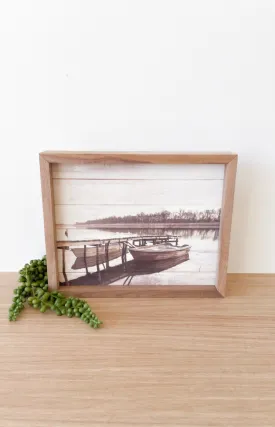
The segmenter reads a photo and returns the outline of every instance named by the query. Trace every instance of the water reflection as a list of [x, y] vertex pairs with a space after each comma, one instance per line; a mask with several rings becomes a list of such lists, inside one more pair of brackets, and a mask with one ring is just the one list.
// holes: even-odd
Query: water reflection
[[[133, 260], [128, 261], [122, 264], [111, 267], [105, 268], [97, 272], [91, 273], [86, 274], [85, 276], [81, 276], [75, 279], [70, 280], [69, 285], [98, 285], [100, 284], [107, 285], [114, 283], [119, 280], [124, 280], [122, 285], [130, 285], [131, 282], [134, 276], [148, 275], [161, 272], [167, 270], [185, 262], [189, 260], [189, 253], [175, 259], [170, 259], [158, 261], [150, 262], [137, 262]], [[62, 281], [61, 285], [65, 285], [66, 283]]]

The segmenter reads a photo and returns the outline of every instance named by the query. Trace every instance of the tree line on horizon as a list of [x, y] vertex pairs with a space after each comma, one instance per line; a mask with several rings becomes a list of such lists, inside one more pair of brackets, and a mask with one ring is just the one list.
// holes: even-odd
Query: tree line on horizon
[[221, 213], [221, 209], [207, 209], [203, 211], [193, 211], [180, 209], [178, 212], [171, 212], [167, 210], [163, 210], [159, 212], [147, 214], [143, 212], [133, 215], [115, 216], [111, 216], [104, 218], [86, 221], [85, 224], [103, 223], [106, 224], [133, 223], [176, 223], [205, 223], [220, 222]]

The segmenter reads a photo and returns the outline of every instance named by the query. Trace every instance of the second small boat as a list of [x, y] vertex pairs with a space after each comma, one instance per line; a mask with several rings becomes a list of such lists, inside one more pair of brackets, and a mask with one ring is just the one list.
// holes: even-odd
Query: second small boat
[[183, 257], [184, 255], [189, 256], [189, 252], [192, 246], [187, 245], [179, 246], [175, 246], [168, 244], [161, 244], [157, 245], [137, 247], [128, 247], [131, 254], [136, 261], [140, 261], [147, 262], [154, 261], [165, 260], [173, 258]]

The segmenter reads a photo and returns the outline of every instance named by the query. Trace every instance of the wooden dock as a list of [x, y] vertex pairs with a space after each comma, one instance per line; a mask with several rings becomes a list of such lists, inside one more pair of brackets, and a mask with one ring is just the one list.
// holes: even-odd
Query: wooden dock
[[[57, 241], [57, 249], [62, 250], [62, 271], [66, 285], [69, 283], [66, 271], [66, 260], [65, 251], [70, 250], [74, 247], [83, 247], [83, 257], [78, 257], [77, 261], [74, 265], [75, 270], [85, 268], [87, 276], [89, 274], [88, 267], [96, 266], [99, 283], [103, 280], [101, 279], [102, 271], [99, 264], [103, 264], [104, 270], [110, 269], [109, 263], [111, 258], [109, 252], [110, 244], [118, 244], [121, 248], [121, 264], [123, 269], [127, 261], [128, 242], [136, 246], [144, 246], [148, 243], [154, 245], [164, 243], [174, 243], [176, 247], [178, 244], [178, 236], [167, 235], [163, 236], [149, 235], [144, 236], [128, 236], [119, 238], [101, 239], [95, 239], [71, 241]], [[87, 247], [95, 247], [95, 252], [94, 256], [87, 256]], [[102, 258], [102, 250], [100, 254], [100, 250], [104, 245], [104, 255]]]

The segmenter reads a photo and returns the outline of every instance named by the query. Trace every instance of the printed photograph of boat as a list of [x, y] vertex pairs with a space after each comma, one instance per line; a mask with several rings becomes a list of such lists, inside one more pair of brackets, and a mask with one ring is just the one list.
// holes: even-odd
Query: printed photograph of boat
[[54, 164], [53, 175], [59, 274], [61, 285], [106, 285], [110, 286], [165, 285], [215, 284], [217, 276], [219, 229], [220, 225], [224, 169], [224, 165], [157, 165], [135, 164], [89, 164], [85, 165]]
[[161, 244], [149, 246], [139, 247], [131, 246], [129, 249], [130, 254], [132, 255], [134, 260], [140, 262], [151, 262], [160, 261], [179, 258], [185, 255], [188, 255], [191, 247], [187, 244], [182, 246], [174, 246], [168, 243], [166, 244]]
[[[106, 248], [103, 244], [98, 246], [98, 254], [97, 251], [97, 246], [86, 246], [74, 248], [71, 249], [76, 258], [76, 262], [72, 265], [72, 269], [76, 270], [81, 268], [85, 268], [85, 262], [89, 268], [97, 265], [97, 261], [100, 264], [106, 263], [107, 259], [110, 261], [116, 259], [122, 255], [122, 246], [118, 243], [112, 243], [108, 245], [108, 255], [106, 252]], [[82, 261], [83, 266], [80, 267]], [[77, 264], [77, 260], [80, 261]]]

